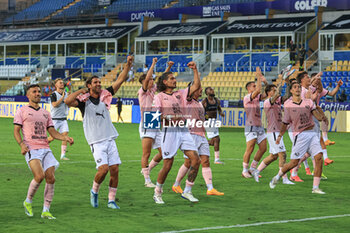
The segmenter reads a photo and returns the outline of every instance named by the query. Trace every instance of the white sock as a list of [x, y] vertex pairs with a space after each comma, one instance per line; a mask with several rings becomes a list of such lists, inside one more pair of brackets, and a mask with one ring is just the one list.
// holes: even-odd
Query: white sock
[[180, 182], [176, 181], [175, 180], [174, 186], [179, 186], [180, 184]]
[[45, 206], [43, 206], [43, 212], [49, 212], [49, 208]]
[[151, 179], [149, 178], [145, 178], [145, 183], [150, 183], [151, 181]]
[[207, 188], [209, 191], [213, 189], [213, 184], [207, 184]]
[[32, 200], [29, 200], [27, 197], [25, 201], [26, 202], [31, 204], [32, 202]]
[[323, 158], [324, 160], [328, 158], [327, 149], [324, 149], [322, 150], [323, 154]]
[[192, 188], [191, 186], [186, 186], [183, 192], [186, 193], [190, 193]]

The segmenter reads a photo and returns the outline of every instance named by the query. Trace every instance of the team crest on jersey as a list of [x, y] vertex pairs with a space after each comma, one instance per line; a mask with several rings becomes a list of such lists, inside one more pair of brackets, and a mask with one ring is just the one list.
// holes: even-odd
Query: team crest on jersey
[[308, 105], [305, 106], [306, 109], [310, 109], [310, 106]]
[[44, 119], [48, 119], [48, 114], [43, 114], [43, 116], [46, 118]]
[[179, 99], [182, 97], [180, 95], [176, 95], [176, 98]]

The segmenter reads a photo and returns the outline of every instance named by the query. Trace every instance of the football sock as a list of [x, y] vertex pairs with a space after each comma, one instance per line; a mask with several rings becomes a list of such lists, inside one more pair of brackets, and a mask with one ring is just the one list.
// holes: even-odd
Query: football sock
[[53, 200], [54, 192], [54, 184], [50, 184], [46, 183], [44, 193], [44, 207], [47, 207], [49, 210], [52, 200]]
[[98, 182], [93, 181], [93, 185], [92, 190], [96, 195], [98, 193], [100, 188], [100, 184], [96, 183]]
[[152, 159], [150, 163], [149, 164], [149, 169], [150, 173], [151, 171], [154, 167], [158, 165], [158, 162], [156, 162]]
[[194, 182], [189, 182], [191, 181], [186, 180], [186, 186], [183, 192], [186, 193], [192, 192], [191, 191], [192, 187], [194, 184]]
[[109, 202], [114, 201], [115, 201], [116, 191], [117, 193], [117, 188], [109, 187], [109, 191], [108, 196]]
[[257, 170], [260, 172], [266, 168], [268, 166], [262, 161], [259, 166]]
[[208, 189], [209, 190], [213, 189], [212, 180], [212, 172], [210, 167], [202, 167], [202, 175], [204, 179]]
[[26, 201], [29, 203], [31, 203], [34, 196], [40, 185], [40, 183], [38, 183], [33, 179], [30, 184], [28, 190]]
[[177, 175], [176, 180], [174, 185], [177, 186], [179, 186], [180, 185], [182, 180], [187, 173], [189, 169], [190, 168], [187, 168], [183, 163], [179, 170]]

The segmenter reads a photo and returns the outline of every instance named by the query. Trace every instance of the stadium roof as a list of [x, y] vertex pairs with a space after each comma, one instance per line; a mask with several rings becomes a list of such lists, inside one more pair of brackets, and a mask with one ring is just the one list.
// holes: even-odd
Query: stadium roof
[[184, 37], [201, 36], [199, 35], [205, 36], [211, 33], [219, 28], [225, 24], [227, 22], [219, 21], [220, 22], [215, 21], [217, 22], [198, 22], [179, 24], [161, 24], [156, 26], [140, 35], [138, 38], [150, 38], [169, 37], [173, 38], [174, 37]]
[[297, 18], [285, 18], [265, 19], [243, 20], [238, 20], [228, 25], [221, 30], [214, 35], [223, 34], [229, 34], [256, 33], [279, 32], [293, 32], [302, 27], [316, 17], [299, 17]]
[[324, 28], [323, 27], [322, 31], [327, 30], [339, 30], [350, 29], [350, 15], [342, 15], [342, 16], [338, 18], [334, 21]]
[[0, 32], [0, 43], [26, 42], [41, 41], [59, 41], [82, 40], [110, 39], [117, 39], [123, 36], [129, 32], [137, 28], [137, 26], [118, 26], [114, 27], [98, 27], [76, 28], [58, 29], [46, 30], [24, 31]]

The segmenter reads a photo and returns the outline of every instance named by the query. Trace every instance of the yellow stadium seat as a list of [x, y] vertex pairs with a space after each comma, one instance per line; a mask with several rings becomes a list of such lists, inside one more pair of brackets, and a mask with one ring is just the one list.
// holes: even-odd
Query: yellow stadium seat
[[349, 63], [348, 59], [347, 61], [346, 59], [343, 63], [343, 65], [348, 65]]
[[341, 60], [337, 62], [338, 67], [339, 66], [342, 66], [343, 65], [343, 61]]

